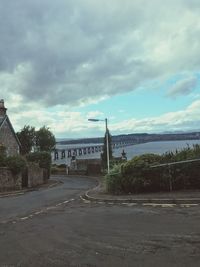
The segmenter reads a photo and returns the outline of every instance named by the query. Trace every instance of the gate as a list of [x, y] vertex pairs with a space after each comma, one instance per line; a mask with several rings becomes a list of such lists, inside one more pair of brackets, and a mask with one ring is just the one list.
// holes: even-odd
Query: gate
[[28, 187], [28, 168], [26, 168], [22, 173], [22, 187], [25, 188], [23, 187]]

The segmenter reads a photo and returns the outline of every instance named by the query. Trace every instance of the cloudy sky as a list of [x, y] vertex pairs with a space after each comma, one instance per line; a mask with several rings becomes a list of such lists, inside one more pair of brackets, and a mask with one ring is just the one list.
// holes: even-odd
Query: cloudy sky
[[200, 0], [170, 0], [166, 1], [158, 0], [56, 0], [0, 0], [0, 98], [4, 99], [9, 115], [14, 127], [18, 131], [25, 125], [30, 125], [38, 128], [44, 125], [48, 126], [57, 137], [73, 138], [99, 136], [103, 134], [104, 128], [104, 122], [93, 123], [86, 120], [90, 118], [109, 119], [109, 127], [112, 134], [147, 132], [183, 131], [200, 130], [200, 124], [200, 4]]

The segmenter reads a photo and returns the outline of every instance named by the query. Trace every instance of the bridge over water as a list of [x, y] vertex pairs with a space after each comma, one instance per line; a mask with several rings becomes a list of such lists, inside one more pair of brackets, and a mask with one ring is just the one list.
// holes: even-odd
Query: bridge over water
[[[62, 145], [58, 144], [56, 145], [56, 149], [52, 151], [51, 156], [52, 154], [52, 162], [55, 163], [60, 162], [61, 160], [65, 161], [64, 160], [70, 159], [74, 156], [77, 158], [84, 158], [99, 157], [103, 150], [103, 145], [102, 143], [100, 144], [78, 144]], [[134, 145], [135, 143], [136, 142], [129, 141], [127, 142], [118, 142], [112, 143], [112, 148], [113, 150], [121, 148], [128, 146]]]

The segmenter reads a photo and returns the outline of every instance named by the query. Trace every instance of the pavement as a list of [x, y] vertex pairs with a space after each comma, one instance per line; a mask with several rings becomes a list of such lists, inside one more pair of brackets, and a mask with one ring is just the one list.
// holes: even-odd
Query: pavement
[[0, 193], [0, 198], [9, 197], [25, 194], [25, 193], [38, 190], [47, 189], [58, 185], [62, 183], [62, 181], [54, 180], [50, 179], [52, 180], [48, 180], [45, 184], [40, 185], [30, 188], [24, 188], [20, 190], [5, 191], [1, 192]]
[[97, 187], [94, 188], [87, 191], [82, 197], [85, 200], [96, 202], [115, 203], [130, 203], [143, 204], [147, 203], [158, 204], [200, 204], [200, 190], [175, 191], [171, 192], [146, 193], [134, 194], [119, 195], [109, 194], [106, 191], [105, 187], [102, 182], [102, 179], [98, 178], [97, 178], [99, 183]]

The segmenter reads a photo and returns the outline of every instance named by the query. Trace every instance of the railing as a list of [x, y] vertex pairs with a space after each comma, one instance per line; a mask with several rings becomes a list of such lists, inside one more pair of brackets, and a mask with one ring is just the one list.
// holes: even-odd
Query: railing
[[193, 162], [200, 161], [200, 159], [195, 159], [191, 160], [187, 160], [174, 162], [161, 164], [149, 166], [152, 168], [160, 167], [165, 166], [169, 166], [179, 164], [188, 163]]
[[166, 167], [168, 167], [169, 183], [170, 193], [173, 189], [173, 185], [172, 180], [173, 179], [171, 170], [171, 166], [176, 165], [183, 164], [187, 163], [196, 162], [200, 161], [200, 159], [193, 159], [191, 160], [186, 160], [174, 162], [161, 164], [153, 165], [149, 167], [151, 168]]

